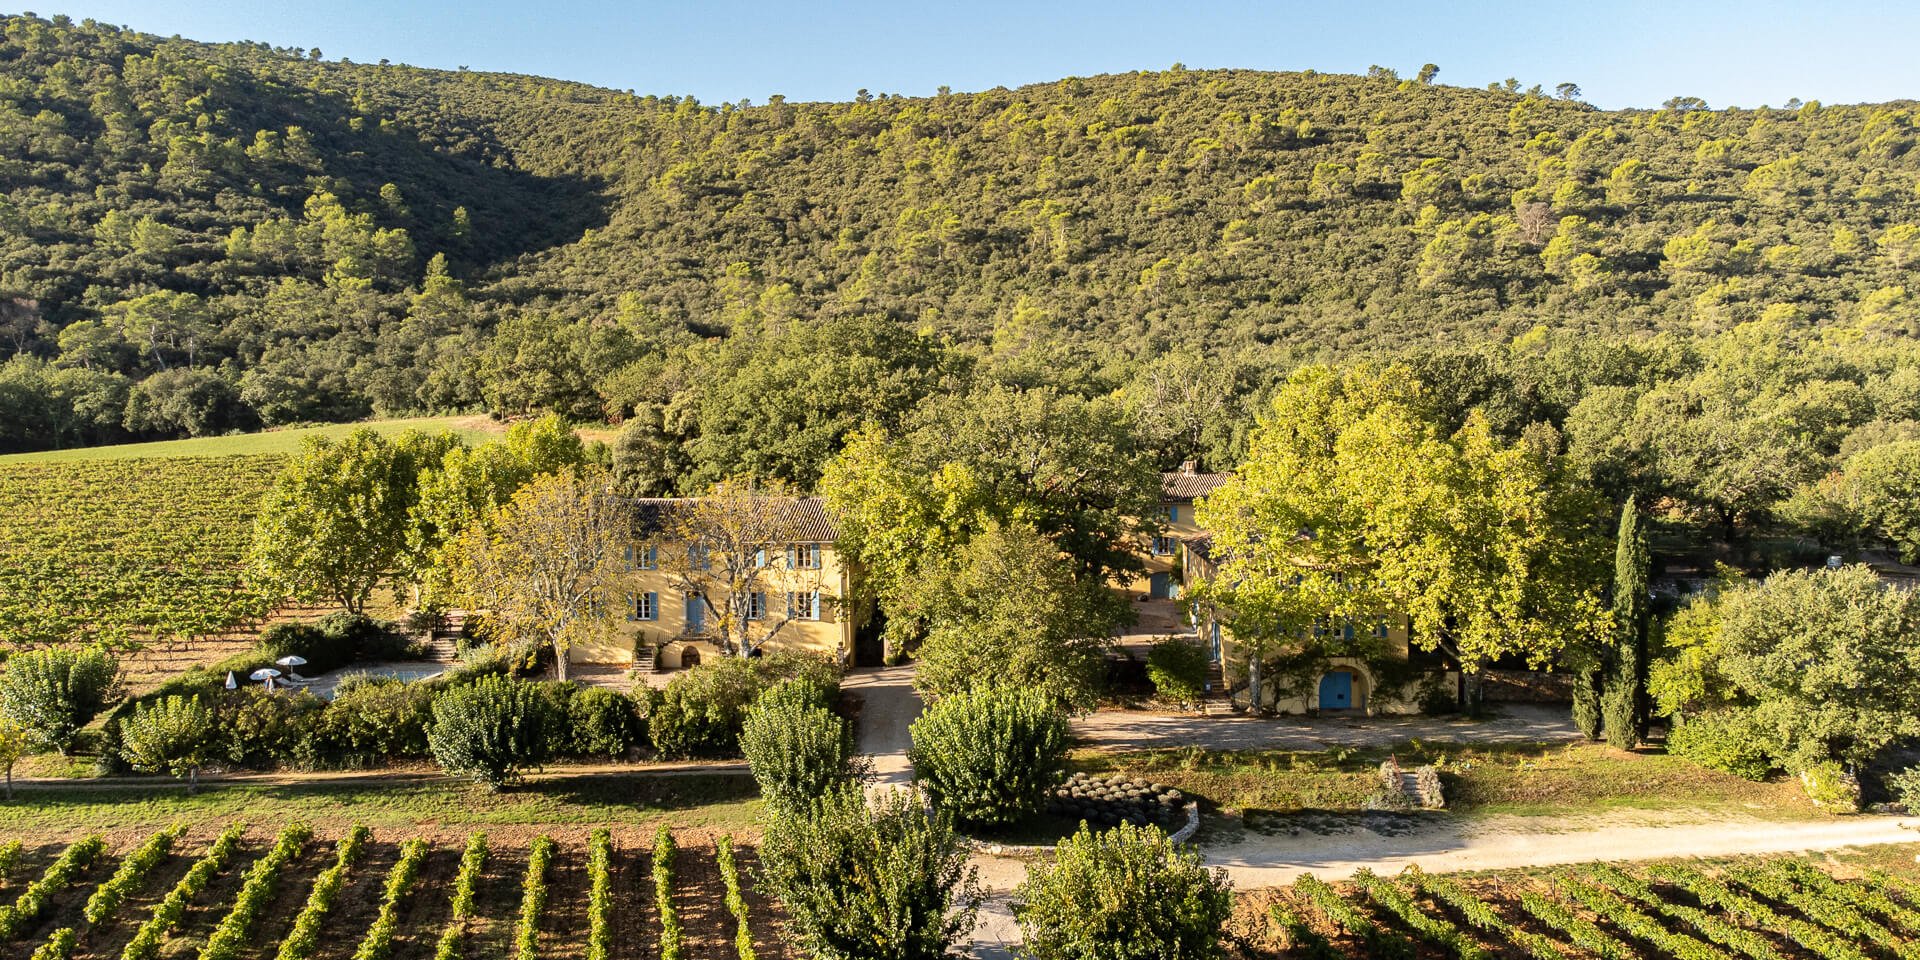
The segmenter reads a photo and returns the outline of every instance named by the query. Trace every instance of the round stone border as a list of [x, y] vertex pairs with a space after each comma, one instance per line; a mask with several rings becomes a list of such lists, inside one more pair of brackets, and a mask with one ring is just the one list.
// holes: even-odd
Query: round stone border
[[[1037, 845], [1022, 845], [991, 843], [970, 839], [970, 843], [976, 851], [992, 855], [1013, 856], [1042, 854], [1055, 850], [1055, 844]], [[1200, 813], [1198, 801], [1190, 801], [1185, 805], [1186, 824], [1168, 836], [1173, 843], [1186, 843], [1196, 834], [1200, 826]]]

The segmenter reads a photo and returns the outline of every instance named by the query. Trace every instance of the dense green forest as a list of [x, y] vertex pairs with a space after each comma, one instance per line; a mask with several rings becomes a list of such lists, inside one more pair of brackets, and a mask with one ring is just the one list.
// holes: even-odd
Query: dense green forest
[[1404, 359], [1457, 421], [1476, 408], [1506, 437], [1543, 424], [1606, 493], [1642, 492], [1706, 525], [1786, 518], [1833, 541], [1920, 538], [1874, 510], [1920, 461], [1920, 306], [1906, 281], [1920, 255], [1920, 164], [1912, 103], [1716, 111], [1684, 96], [1657, 110], [1606, 111], [1510, 83], [1479, 91], [1396, 77], [1171, 69], [925, 98], [862, 94], [850, 103], [707, 104], [528, 77], [327, 61], [319, 51], [162, 39], [98, 23], [6, 17], [0, 52], [0, 357], [0, 451], [422, 412], [558, 413], [625, 424], [616, 469], [636, 491], [691, 490], [742, 472], [811, 486], [848, 435], [865, 422], [898, 429], [929, 394], [1046, 389], [1122, 408], [1163, 461], [1237, 462], [1255, 413], [1303, 362]]

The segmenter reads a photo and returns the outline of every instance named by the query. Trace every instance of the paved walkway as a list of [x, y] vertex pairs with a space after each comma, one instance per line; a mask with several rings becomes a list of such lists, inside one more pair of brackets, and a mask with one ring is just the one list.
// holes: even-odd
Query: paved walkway
[[910, 745], [909, 726], [923, 708], [923, 703], [911, 685], [913, 669], [910, 665], [855, 669], [847, 672], [842, 683], [843, 690], [862, 701], [856, 739], [859, 752], [871, 762], [875, 788], [905, 787], [913, 777], [906, 754]]
[[1195, 746], [1214, 750], [1309, 749], [1385, 746], [1413, 739], [1488, 744], [1562, 742], [1581, 738], [1565, 705], [1503, 704], [1495, 717], [1477, 720], [1440, 716], [1406, 716], [1338, 718], [1253, 718], [1240, 715], [1201, 715], [1132, 710], [1103, 710], [1073, 721], [1072, 732], [1083, 745], [1112, 750], [1133, 750]]

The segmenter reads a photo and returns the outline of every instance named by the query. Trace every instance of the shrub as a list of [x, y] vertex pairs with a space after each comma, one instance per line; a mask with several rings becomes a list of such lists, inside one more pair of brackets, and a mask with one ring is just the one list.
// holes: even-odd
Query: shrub
[[1418, 939], [1432, 945], [1457, 960], [1493, 960], [1493, 955], [1450, 921], [1442, 917], [1431, 916], [1417, 905], [1409, 894], [1397, 884], [1380, 877], [1363, 867], [1353, 876], [1353, 882], [1377, 905], [1412, 931]]
[[222, 695], [217, 713], [221, 747], [217, 752], [232, 764], [253, 769], [270, 769], [288, 763], [306, 767], [319, 766], [324, 747], [327, 702], [305, 691], [267, 691], [259, 687], [250, 687]]
[[469, 837], [454, 884], [450, 905], [450, 915], [436, 948], [434, 960], [459, 960], [462, 956], [467, 923], [475, 911], [478, 885], [489, 852], [486, 835], [476, 830]]
[[1910, 815], [1920, 815], [1920, 764], [1888, 776], [1885, 781], [1886, 790], [1899, 805], [1905, 808]]
[[565, 747], [566, 752], [577, 756], [619, 758], [627, 756], [638, 742], [640, 734], [640, 719], [632, 699], [616, 691], [597, 687], [580, 688], [568, 701], [566, 707], [568, 742]]
[[1037, 960], [1151, 960], [1170, 957], [1204, 960], [1224, 956], [1219, 943], [1220, 931], [1232, 909], [1232, 895], [1223, 873], [1202, 867], [1198, 854], [1175, 846], [1159, 828], [1125, 825], [1095, 834], [1084, 822], [1075, 835], [1060, 842], [1053, 863], [1036, 863], [1017, 891], [1015, 912], [1025, 938], [1025, 952]]
[[121, 748], [124, 757], [136, 770], [152, 773], [166, 772], [176, 777], [187, 776], [191, 787], [197, 786], [197, 774], [209, 754], [214, 731], [214, 713], [197, 697], [170, 696], [135, 708], [120, 724]]
[[124, 858], [112, 877], [96, 889], [86, 903], [82, 914], [89, 925], [96, 926], [113, 915], [128, 895], [139, 888], [153, 868], [165, 859], [175, 842], [184, 832], [184, 826], [176, 826], [155, 834]]
[[55, 647], [13, 655], [0, 674], [0, 711], [26, 729], [40, 746], [69, 754], [77, 734], [103, 710], [116, 691], [118, 672], [117, 660], [100, 648]]
[[29, 960], [68, 960], [73, 956], [78, 940], [77, 932], [71, 927], [62, 927], [54, 932], [47, 941], [34, 951]]
[[24, 845], [22, 840], [13, 839], [0, 846], [0, 883], [10, 878], [19, 865], [24, 853]]
[[318, 950], [320, 933], [326, 918], [331, 913], [346, 882], [348, 873], [361, 857], [370, 832], [365, 826], [357, 825], [337, 845], [335, 863], [316, 878], [303, 908], [296, 917], [291, 930], [282, 942], [277, 954], [277, 960], [309, 960]]
[[1067, 719], [1046, 696], [1036, 691], [990, 689], [940, 699], [912, 724], [909, 759], [920, 782], [934, 802], [963, 822], [990, 825], [1011, 823], [1038, 812], [1063, 775], [1067, 740]]
[[1296, 878], [1292, 889], [1342, 931], [1361, 942], [1365, 948], [1364, 956], [1381, 960], [1411, 960], [1417, 955], [1413, 942], [1395, 930], [1381, 925], [1346, 901], [1335, 889], [1311, 874], [1304, 874]]
[[465, 686], [445, 690], [433, 702], [433, 722], [428, 738], [435, 761], [450, 775], [472, 777], [495, 789], [518, 778], [522, 770], [545, 763], [550, 745], [551, 706], [533, 684], [497, 677], [487, 677]]
[[589, 843], [589, 878], [590, 886], [588, 910], [589, 924], [586, 953], [587, 960], [608, 960], [611, 950], [612, 879], [611, 875], [612, 845], [609, 831], [603, 827], [592, 831]]
[[522, 885], [522, 899], [513, 937], [514, 960], [539, 960], [538, 942], [539, 924], [548, 899], [548, 871], [555, 852], [555, 844], [551, 838], [545, 835], [536, 838], [532, 845]]
[[738, 869], [735, 861], [731, 835], [723, 835], [716, 842], [716, 859], [725, 887], [725, 904], [736, 921], [735, 950], [739, 960], [758, 960], [749, 919], [749, 910], [742, 891]]
[[844, 720], [821, 705], [819, 691], [803, 680], [787, 680], [765, 693], [748, 713], [739, 741], [764, 798], [778, 811], [803, 808], [809, 801], [858, 778], [851, 734]]
[[1190, 640], [1170, 637], [1157, 642], [1150, 648], [1147, 660], [1147, 672], [1156, 694], [1162, 700], [1181, 705], [1191, 705], [1201, 701], [1206, 681], [1208, 661], [1207, 651]]
[[425, 840], [414, 838], [403, 844], [399, 858], [391, 869], [384, 885], [382, 898], [377, 915], [353, 956], [353, 960], [386, 960], [392, 955], [394, 938], [400, 921], [399, 904], [417, 881], [430, 847]]
[[823, 705], [831, 707], [838, 702], [844, 673], [842, 665], [837, 659], [824, 655], [793, 651], [773, 652], [752, 662], [768, 685], [790, 680], [803, 682], [819, 692], [823, 700]]
[[776, 817], [769, 823], [760, 851], [765, 881], [787, 911], [789, 933], [807, 954], [827, 960], [936, 960], [971, 930], [979, 898], [976, 873], [968, 864], [969, 848], [945, 812], [931, 811], [908, 792], [889, 792], [870, 803], [859, 788], [846, 788], [815, 801], [803, 815]]
[[1747, 711], [1738, 707], [1704, 712], [1688, 717], [1669, 732], [1667, 746], [1670, 752], [1707, 767], [1752, 780], [1764, 780], [1776, 767], [1763, 743], [1763, 739]]
[[729, 656], [707, 661], [672, 678], [649, 717], [649, 734], [656, 749], [664, 756], [674, 758], [735, 756], [739, 750], [738, 741], [747, 711], [764, 687], [763, 674], [748, 660]]
[[1825, 761], [1804, 766], [1796, 774], [1811, 801], [1820, 808], [1838, 812], [1855, 813], [1860, 810], [1861, 795], [1858, 781], [1850, 775], [1835, 761]]
[[337, 762], [348, 765], [377, 765], [398, 757], [416, 757], [428, 753], [427, 729], [433, 717], [433, 690], [428, 686], [387, 678], [351, 678], [342, 684], [324, 716], [324, 749]]
[[283, 829], [272, 849], [248, 870], [241, 889], [228, 913], [212, 933], [200, 955], [200, 960], [231, 960], [241, 955], [250, 942], [255, 926], [273, 898], [280, 872], [298, 855], [312, 834], [311, 828], [302, 823], [294, 823]]
[[273, 661], [289, 655], [298, 655], [309, 662], [299, 672], [311, 675], [333, 671], [359, 660], [385, 660], [404, 659], [412, 653], [412, 642], [390, 627], [363, 614], [336, 612], [314, 623], [285, 623], [271, 626], [261, 636], [256, 652], [263, 661]]
[[95, 833], [69, 845], [55, 861], [49, 865], [39, 879], [29, 884], [13, 904], [0, 908], [0, 942], [13, 940], [26, 930], [28, 926], [39, 919], [51, 900], [72, 884], [80, 873], [98, 858], [104, 848], [104, 840]]
[[670, 831], [664, 824], [657, 829], [652, 855], [652, 877], [661, 929], [659, 950], [660, 960], [684, 960], [684, 935], [680, 919], [672, 897], [674, 886], [673, 871], [678, 848]]
[[244, 825], [236, 824], [221, 834], [202, 857], [196, 861], [154, 909], [151, 916], [140, 927], [121, 952], [121, 960], [153, 960], [165, 939], [184, 918], [189, 905], [227, 864], [237, 850], [244, 832]]

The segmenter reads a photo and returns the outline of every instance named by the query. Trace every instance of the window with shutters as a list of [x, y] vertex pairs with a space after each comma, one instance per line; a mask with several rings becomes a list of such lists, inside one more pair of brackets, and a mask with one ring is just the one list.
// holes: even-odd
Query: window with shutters
[[811, 591], [792, 591], [787, 594], [788, 613], [791, 618], [799, 620], [816, 621], [821, 619], [821, 605], [820, 590]]
[[653, 621], [658, 619], [657, 593], [653, 592], [629, 594], [629, 620], [640, 621]]

